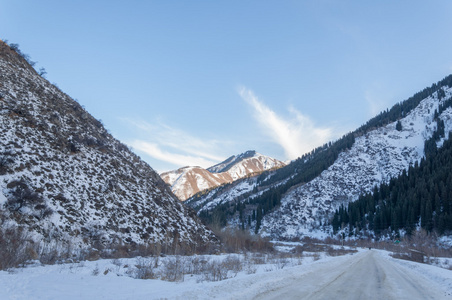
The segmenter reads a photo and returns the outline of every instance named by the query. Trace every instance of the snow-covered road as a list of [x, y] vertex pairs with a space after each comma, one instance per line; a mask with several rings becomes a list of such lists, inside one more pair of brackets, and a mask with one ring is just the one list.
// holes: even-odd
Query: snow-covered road
[[[122, 260], [122, 267], [110, 260], [89, 261], [71, 264], [39, 266], [39, 264], [13, 270], [0, 272], [0, 299], [30, 300], [35, 299], [58, 300], [104, 299], [113, 300], [152, 299], [178, 299], [182, 300], [199, 299], [219, 299], [223, 300], [238, 299], [276, 299], [280, 300], [293, 299], [446, 299], [452, 300], [452, 271], [429, 265], [391, 258], [388, 251], [360, 249], [357, 254], [334, 257], [325, 256], [316, 262], [309, 252], [299, 261], [300, 265], [283, 267], [271, 261], [262, 265], [253, 265], [258, 269], [254, 275], [244, 270], [232, 278], [217, 282], [198, 281], [199, 277], [186, 275], [183, 282], [168, 282], [157, 279], [149, 280], [134, 279], [127, 275], [130, 265], [139, 263], [134, 258]], [[220, 256], [211, 256], [212, 259], [220, 259]]]
[[368, 299], [433, 299], [452, 298], [447, 296], [435, 283], [402, 264], [398, 264], [395, 260], [386, 258], [377, 251], [371, 250], [347, 257], [345, 261], [333, 261], [329, 264], [320, 264], [309, 272], [291, 279], [286, 286], [280, 286], [275, 289], [270, 289], [255, 296], [255, 299]]

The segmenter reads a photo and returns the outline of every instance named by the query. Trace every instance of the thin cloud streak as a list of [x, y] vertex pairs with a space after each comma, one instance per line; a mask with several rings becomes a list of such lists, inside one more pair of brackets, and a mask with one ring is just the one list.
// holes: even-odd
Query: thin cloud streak
[[333, 130], [330, 128], [320, 128], [316, 127], [310, 118], [302, 114], [293, 107], [289, 107], [289, 111], [292, 116], [290, 119], [283, 118], [277, 114], [258, 99], [251, 90], [243, 87], [238, 90], [240, 96], [254, 109], [254, 117], [266, 133], [278, 144], [283, 148], [287, 159], [294, 159], [310, 151], [316, 147], [330, 141], [333, 136]]
[[217, 153], [221, 153], [220, 149], [224, 148], [226, 144], [231, 144], [226, 141], [208, 140], [203, 140], [193, 136], [183, 130], [177, 129], [160, 122], [153, 124], [140, 120], [122, 119], [126, 122], [142, 132], [143, 138], [127, 142], [135, 149], [142, 152], [155, 159], [175, 165], [176, 167], [193, 166], [198, 166], [206, 168], [224, 160], [226, 158]]
[[147, 154], [148, 155], [156, 159], [171, 163], [172, 164], [180, 166], [197, 166], [206, 167], [211, 166], [215, 164], [215, 162], [201, 157], [192, 156], [174, 153], [163, 150], [156, 144], [147, 142], [140, 140], [136, 140], [131, 143], [132, 147]]
[[376, 116], [378, 114], [382, 111], [383, 111], [386, 106], [386, 101], [381, 100], [381, 98], [379, 98], [375, 97], [373, 92], [369, 90], [365, 92], [365, 98], [367, 102], [368, 106], [369, 115], [372, 117]]

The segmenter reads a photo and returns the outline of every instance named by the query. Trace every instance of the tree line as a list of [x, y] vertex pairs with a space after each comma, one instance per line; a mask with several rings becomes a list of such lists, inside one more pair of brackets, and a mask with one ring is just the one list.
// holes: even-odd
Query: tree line
[[[420, 161], [409, 167], [408, 171], [404, 170], [401, 175], [374, 188], [373, 192], [362, 195], [356, 202], [349, 203], [347, 207], [341, 206], [335, 213], [331, 223], [334, 233], [345, 228], [351, 234], [369, 230], [374, 231], [376, 235], [387, 232], [398, 232], [401, 228], [409, 234], [415, 229], [420, 227], [430, 232], [435, 231], [441, 234], [452, 230], [452, 132], [448, 132], [448, 137], [441, 148], [437, 148], [438, 141], [446, 136], [444, 122], [438, 117], [439, 113], [435, 112], [437, 127], [431, 138], [425, 141], [425, 157]], [[445, 101], [439, 110], [447, 109], [446, 105], [452, 106], [452, 101]]]
[[[298, 158], [286, 166], [275, 171], [267, 171], [258, 176], [256, 186], [252, 194], [256, 195], [259, 189], [266, 189], [268, 190], [256, 196], [251, 196], [243, 202], [246, 204], [241, 214], [249, 213], [239, 220], [243, 227], [252, 216], [255, 216], [255, 233], [259, 231], [262, 218], [276, 207], [280, 205], [282, 198], [287, 191], [294, 186], [309, 182], [318, 176], [336, 161], [340, 153], [352, 147], [356, 138], [365, 134], [370, 131], [401, 119], [405, 116], [413, 109], [419, 105], [422, 100], [437, 93], [439, 98], [446, 96], [442, 87], [452, 87], [452, 74], [442, 80], [419, 92], [406, 100], [395, 105], [390, 109], [384, 111], [353, 132], [348, 133], [336, 141], [327, 143]], [[229, 217], [233, 216], [237, 211], [237, 203], [241, 200], [235, 199], [234, 203], [220, 205], [209, 211], [203, 212], [199, 216], [208, 223], [218, 222], [218, 225], [225, 226]], [[440, 113], [445, 109], [449, 102], [446, 101], [435, 116]], [[439, 122], [437, 126], [444, 127], [444, 123]], [[198, 199], [202, 197], [200, 194], [193, 197]], [[438, 130], [435, 134], [442, 133]], [[401, 130], [400, 125], [397, 129]]]

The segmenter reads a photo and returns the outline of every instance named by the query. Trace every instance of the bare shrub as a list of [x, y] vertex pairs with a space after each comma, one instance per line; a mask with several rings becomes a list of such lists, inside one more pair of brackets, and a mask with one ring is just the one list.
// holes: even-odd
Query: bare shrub
[[[129, 247], [126, 245], [117, 245], [117, 246], [113, 248], [112, 257], [114, 257], [116, 259], [122, 258], [126, 258], [130, 257], [129, 251], [130, 251]], [[141, 255], [139, 256], [143, 256], [145, 255]]]
[[112, 260], [112, 264], [113, 264], [118, 267], [120, 268], [122, 265], [122, 261], [119, 259], [117, 258]]
[[266, 264], [267, 262], [267, 256], [265, 254], [259, 253], [255, 253], [251, 255], [250, 256], [250, 261], [254, 264]]
[[257, 270], [257, 268], [254, 264], [249, 261], [248, 260], [245, 264], [245, 271], [248, 275], [251, 274], [255, 274]]
[[13, 162], [13, 159], [9, 156], [12, 154], [8, 153], [2, 153], [4, 154], [0, 155], [0, 175], [3, 175], [7, 173], [9, 165]]
[[161, 279], [163, 280], [175, 282], [176, 281], [183, 281], [184, 277], [184, 262], [182, 257], [178, 255], [169, 258], [164, 261], [163, 262], [163, 266], [161, 272]]
[[202, 256], [195, 256], [188, 259], [186, 260], [185, 271], [189, 274], [198, 275], [202, 273], [203, 267], [207, 262]]
[[357, 252], [357, 250], [350, 249], [346, 249], [343, 247], [339, 248], [329, 247], [327, 251], [327, 254], [330, 256], [339, 256]]
[[112, 264], [116, 266], [116, 272], [119, 272], [123, 264], [121, 260], [116, 258], [117, 259], [113, 259], [112, 262]]
[[264, 270], [266, 272], [272, 272], [273, 270], [273, 268], [271, 267], [265, 267]]
[[390, 255], [394, 258], [406, 260], [412, 261], [411, 256], [407, 253], [393, 253]]
[[221, 242], [222, 251], [229, 253], [237, 253], [245, 251], [262, 252], [273, 252], [274, 250], [273, 245], [269, 239], [260, 237], [259, 235], [251, 235], [249, 231], [247, 231], [235, 228], [227, 228], [223, 231], [219, 230], [215, 231], [215, 233], [219, 238]]
[[303, 246], [299, 245], [297, 245], [297, 247], [296, 245], [294, 249], [293, 247], [292, 253], [293, 253], [300, 256], [302, 255], [304, 250]]
[[153, 279], [157, 278], [157, 275], [155, 271], [155, 263], [151, 260], [140, 257], [136, 259], [136, 266], [135, 264], [136, 270], [134, 276], [134, 278], [139, 279]]
[[279, 257], [274, 260], [274, 265], [277, 270], [283, 269], [285, 267], [289, 264], [289, 259], [285, 257]]
[[50, 265], [54, 264], [58, 261], [59, 257], [59, 256], [58, 252], [54, 249], [48, 249], [50, 250], [41, 253], [40, 258], [40, 262], [44, 264]]
[[229, 255], [223, 260], [222, 265], [228, 270], [233, 272], [234, 274], [234, 278], [238, 273], [238, 272], [242, 271], [243, 267], [243, 263], [241, 259], [238, 257], [234, 255]]
[[94, 276], [98, 276], [100, 271], [99, 270], [97, 263], [96, 266], [92, 271], [91, 274]]
[[16, 267], [23, 264], [28, 260], [37, 258], [36, 252], [34, 249], [34, 245], [26, 232], [24, 232], [22, 228], [13, 227], [11, 228], [4, 228], [0, 230], [0, 270]]
[[28, 185], [24, 180], [16, 180], [8, 183], [7, 187], [10, 191], [10, 196], [7, 201], [6, 206], [12, 211], [19, 211], [22, 207], [27, 206], [36, 206], [41, 205], [40, 208], [43, 209], [47, 207], [41, 203], [45, 202], [42, 197], [37, 193], [32, 191]]
[[228, 278], [228, 270], [226, 266], [221, 262], [215, 261], [211, 261], [207, 264], [205, 272], [203, 274], [203, 279], [207, 281], [220, 281]]

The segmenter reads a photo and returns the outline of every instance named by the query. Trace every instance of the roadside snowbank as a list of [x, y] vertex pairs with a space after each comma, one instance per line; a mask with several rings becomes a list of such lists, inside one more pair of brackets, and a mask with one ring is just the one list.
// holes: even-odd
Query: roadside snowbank
[[[295, 284], [307, 274], [315, 272], [326, 272], [332, 268], [349, 262], [351, 255], [332, 257], [322, 256], [305, 256], [298, 259], [289, 259], [283, 262], [266, 257], [261, 258], [264, 264], [255, 264], [235, 273], [229, 271], [227, 280], [213, 282], [203, 281], [199, 275], [185, 276], [181, 282], [169, 282], [156, 279], [142, 280], [132, 278], [137, 265], [143, 264], [143, 258], [113, 260], [103, 260], [60, 265], [41, 266], [36, 264], [23, 268], [0, 272], [0, 289], [2, 293], [2, 299], [63, 299], [67, 300], [78, 299], [195, 299], [251, 299], [265, 291], [281, 288], [291, 283]], [[392, 264], [400, 265], [410, 269], [419, 276], [419, 280], [427, 280], [434, 283], [445, 295], [452, 295], [452, 271], [428, 265], [395, 259], [389, 256], [390, 252], [373, 250]], [[207, 261], [224, 260], [229, 256], [198, 256]], [[160, 258], [158, 264], [162, 265], [165, 260], [176, 259], [173, 257]], [[245, 260], [244, 255], [235, 255], [238, 259]], [[367, 251], [362, 249], [355, 256]], [[251, 257], [245, 258], [252, 261]]]

